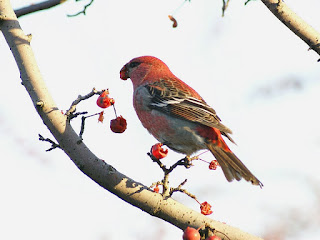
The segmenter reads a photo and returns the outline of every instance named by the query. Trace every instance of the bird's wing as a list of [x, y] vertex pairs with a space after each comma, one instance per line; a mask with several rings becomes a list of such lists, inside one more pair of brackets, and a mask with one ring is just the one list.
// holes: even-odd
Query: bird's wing
[[169, 79], [162, 79], [159, 81], [155, 82], [145, 85], [151, 96], [150, 108], [160, 111], [164, 112], [169, 113], [179, 118], [202, 124], [207, 126], [217, 128], [225, 135], [229, 138], [226, 133], [232, 133], [230, 129], [225, 126], [220, 122], [221, 120], [217, 115], [214, 109], [212, 108], [197, 94], [197, 98], [191, 95], [196, 92], [188, 86], [183, 84], [179, 81], [173, 81]]

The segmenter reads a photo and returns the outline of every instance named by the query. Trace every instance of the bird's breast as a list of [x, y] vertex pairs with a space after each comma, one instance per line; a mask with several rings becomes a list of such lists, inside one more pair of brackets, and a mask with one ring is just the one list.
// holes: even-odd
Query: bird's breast
[[181, 119], [159, 110], [150, 108], [151, 96], [143, 89], [139, 89], [134, 92], [133, 104], [137, 114], [142, 124], [158, 141], [167, 145], [167, 146], [175, 151], [189, 155], [197, 151], [206, 147], [204, 138], [198, 134], [197, 129], [197, 124], [187, 121]]

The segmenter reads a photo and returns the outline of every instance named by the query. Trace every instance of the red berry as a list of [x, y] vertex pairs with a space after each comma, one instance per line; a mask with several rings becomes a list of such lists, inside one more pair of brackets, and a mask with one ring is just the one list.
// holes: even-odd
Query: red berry
[[110, 98], [109, 99], [108, 93], [109, 95], [109, 91], [108, 90], [104, 90], [100, 95], [97, 100], [97, 105], [102, 108], [106, 108], [109, 107], [115, 103], [114, 99]]
[[164, 149], [162, 148], [163, 144], [162, 143], [158, 143], [154, 145], [153, 145], [151, 149], [151, 152], [153, 156], [157, 159], [161, 159], [167, 156], [168, 152], [168, 149]]
[[154, 192], [159, 193], [159, 189], [160, 190], [158, 185], [156, 185], [155, 189], [154, 187]]
[[211, 236], [205, 239], [208, 240], [221, 240], [221, 238], [215, 235]]
[[110, 128], [113, 132], [118, 133], [122, 133], [126, 130], [127, 126], [127, 123], [125, 119], [121, 116], [117, 117], [116, 119], [112, 119], [110, 122]]
[[200, 240], [200, 235], [197, 229], [189, 227], [187, 227], [184, 231], [183, 236], [183, 240]]
[[207, 202], [206, 201], [202, 203], [201, 202], [200, 207], [201, 213], [204, 215], [209, 215], [213, 213], [213, 211], [211, 209], [211, 205]]
[[216, 170], [219, 165], [220, 164], [216, 161], [218, 160], [212, 160], [209, 165], [209, 169], [212, 170]]

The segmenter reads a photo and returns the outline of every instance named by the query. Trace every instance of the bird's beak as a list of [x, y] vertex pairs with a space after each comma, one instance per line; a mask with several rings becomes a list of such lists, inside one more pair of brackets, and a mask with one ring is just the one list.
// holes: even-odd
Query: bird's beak
[[127, 80], [129, 77], [128, 71], [126, 65], [124, 65], [120, 71], [120, 78], [123, 80]]

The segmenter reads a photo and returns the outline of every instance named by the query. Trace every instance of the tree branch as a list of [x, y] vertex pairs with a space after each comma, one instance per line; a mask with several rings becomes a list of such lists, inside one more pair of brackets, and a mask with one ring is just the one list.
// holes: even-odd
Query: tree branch
[[320, 34], [312, 27], [301, 18], [295, 13], [281, 0], [261, 0], [272, 13], [284, 24], [293, 32], [306, 43], [309, 47], [320, 55]]
[[[86, 11], [89, 6], [91, 6], [91, 4], [92, 4], [94, 0], [90, 0], [90, 2], [84, 6], [83, 10], [78, 12], [79, 13], [73, 14], [69, 14], [66, 16], [70, 17], [74, 17], [79, 15], [82, 14], [86, 15]], [[75, 0], [77, 1], [79, 0]]]
[[50, 151], [56, 149], [56, 148], [60, 148], [60, 146], [50, 139], [49, 138], [45, 138], [40, 134], [38, 134], [40, 142], [41, 141], [45, 141], [51, 143], [51, 147], [45, 151]]
[[[76, 107], [80, 102], [89, 98], [93, 96], [94, 95], [98, 94], [99, 96], [102, 92], [103, 91], [99, 91], [94, 88], [93, 87], [92, 91], [84, 96], [79, 95], [76, 100], [73, 101], [70, 107], [67, 111], [65, 115], [66, 115], [69, 119], [71, 115], [72, 117], [72, 114], [76, 111]], [[106, 91], [108, 91], [107, 89]]]
[[230, 0], [225, 1], [227, 0], [223, 0], [222, 13], [222, 17], [224, 17], [225, 13], [226, 10], [229, 4], [229, 2]]
[[28, 6], [15, 10], [15, 13], [17, 17], [21, 17], [21, 16], [29, 14], [35, 12], [48, 9], [54, 7], [63, 3], [67, 1], [68, 0], [48, 0], [46, 1], [34, 4], [32, 4]]
[[77, 134], [72, 128], [66, 116], [58, 109], [45, 85], [36, 62], [33, 52], [30, 45], [30, 38], [24, 34], [14, 13], [9, 0], [0, 0], [0, 28], [12, 52], [19, 69], [22, 82], [26, 89], [39, 115], [57, 141], [59, 145], [81, 171], [102, 187], [118, 196], [118, 197], [153, 216], [160, 218], [176, 226], [181, 229], [185, 229], [188, 226], [197, 227], [205, 225], [217, 231], [217, 235], [223, 238], [227, 235], [229, 239], [240, 240], [256, 240], [261, 238], [253, 236], [238, 229], [214, 220], [210, 219], [199, 213], [190, 209], [171, 198], [165, 199], [159, 194], [149, 190], [146, 186], [132, 179], [117, 171], [115, 168], [93, 154], [87, 146], [82, 142]]

